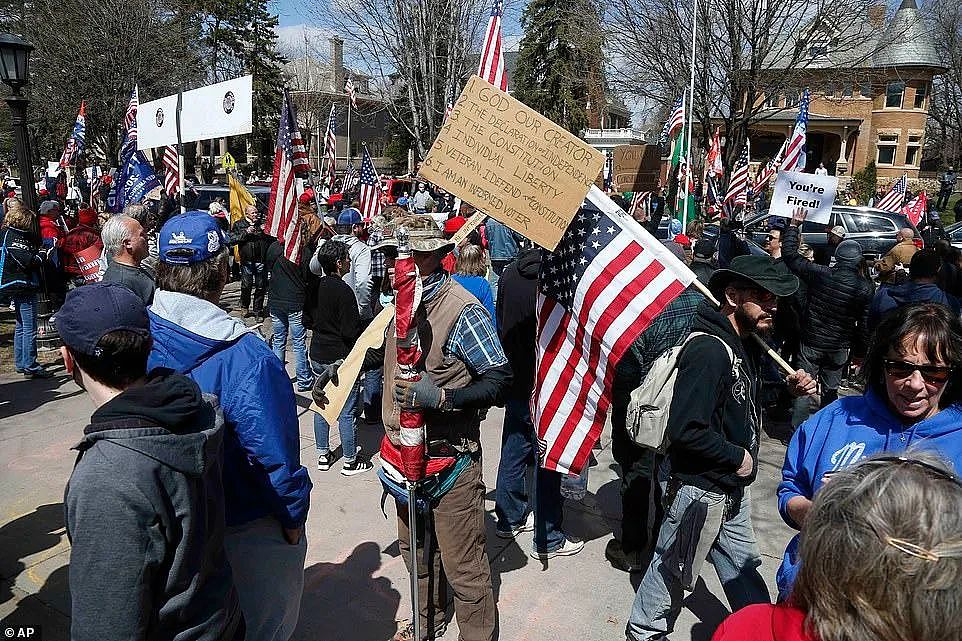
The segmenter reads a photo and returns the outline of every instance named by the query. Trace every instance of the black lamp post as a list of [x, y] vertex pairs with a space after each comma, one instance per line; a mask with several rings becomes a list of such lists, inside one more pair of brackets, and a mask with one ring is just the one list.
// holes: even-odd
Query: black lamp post
[[28, 132], [26, 112], [29, 100], [23, 96], [22, 89], [27, 84], [29, 76], [28, 66], [30, 53], [35, 47], [14, 34], [0, 34], [0, 80], [11, 88], [13, 94], [5, 99], [11, 111], [11, 119], [14, 131], [23, 203], [27, 209], [37, 212], [37, 205], [34, 187], [32, 156]]

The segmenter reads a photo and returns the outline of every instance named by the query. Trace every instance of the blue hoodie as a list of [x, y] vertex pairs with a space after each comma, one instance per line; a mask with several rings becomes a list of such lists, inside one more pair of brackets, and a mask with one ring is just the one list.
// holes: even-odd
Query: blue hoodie
[[192, 378], [204, 392], [216, 395], [223, 410], [226, 425], [223, 480], [226, 503], [226, 522], [228, 526], [240, 525], [265, 516], [273, 516], [286, 528], [293, 529], [303, 525], [307, 515], [312, 485], [307, 471], [300, 463], [299, 429], [293, 388], [283, 365], [256, 333], [212, 303], [189, 295], [157, 290], [148, 312], [154, 344], [148, 363], [149, 368], [166, 367]]
[[937, 303], [947, 306], [957, 317], [960, 313], [960, 301], [955, 297], [944, 292], [935, 283], [923, 283], [911, 281], [895, 286], [883, 286], [876, 293], [870, 306], [868, 324], [870, 330], [874, 329], [886, 313], [900, 306], [917, 303]]
[[[788, 515], [787, 506], [790, 499], [797, 496], [812, 498], [820, 487], [825, 473], [841, 470], [864, 458], [880, 452], [899, 452], [910, 448], [931, 450], [952, 462], [956, 470], [962, 472], [962, 403], [949, 406], [930, 418], [911, 425], [904, 425], [875, 392], [869, 389], [864, 395], [841, 398], [815, 414], [799, 426], [788, 447], [782, 473], [783, 479], [778, 488], [778, 510], [785, 522], [793, 528], [799, 528]], [[799, 563], [798, 550], [799, 539], [797, 534], [789, 544], [777, 575], [780, 599], [786, 598], [794, 582]]]

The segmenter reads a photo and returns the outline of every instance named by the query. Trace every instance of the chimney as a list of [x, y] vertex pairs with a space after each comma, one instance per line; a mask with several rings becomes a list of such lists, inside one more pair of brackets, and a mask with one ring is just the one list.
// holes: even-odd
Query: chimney
[[336, 36], [330, 38], [331, 48], [331, 61], [333, 86], [332, 91], [336, 93], [342, 92], [346, 80], [343, 59], [343, 47], [344, 41], [338, 37]]
[[884, 4], [877, 4], [873, 5], [868, 8], [868, 20], [871, 26], [876, 29], [881, 29], [885, 27], [886, 20], [887, 6]]

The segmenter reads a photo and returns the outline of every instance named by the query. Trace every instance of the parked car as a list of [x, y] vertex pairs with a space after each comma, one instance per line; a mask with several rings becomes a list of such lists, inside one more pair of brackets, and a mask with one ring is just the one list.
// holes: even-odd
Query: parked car
[[950, 242], [952, 246], [962, 250], [962, 222], [954, 222], [944, 228]]
[[[832, 207], [831, 221], [827, 224], [806, 221], [801, 225], [802, 240], [814, 249], [827, 247], [827, 231], [835, 226], [842, 226], [846, 231], [845, 240], [856, 240], [860, 244], [864, 257], [870, 261], [880, 258], [897, 243], [897, 232], [903, 228], [912, 228], [915, 233], [915, 242], [921, 248], [923, 242], [918, 231], [905, 215], [868, 207], [859, 207], [836, 205]], [[746, 220], [744, 227], [746, 235], [760, 245], [764, 245], [768, 231], [774, 226], [785, 226], [788, 222], [786, 218], [771, 216], [765, 211]]]
[[[210, 204], [217, 198], [221, 198], [224, 204], [229, 207], [229, 189], [227, 185], [215, 184], [200, 184], [194, 186], [193, 190], [196, 194], [192, 199], [188, 198], [186, 205], [188, 210], [208, 210]], [[254, 197], [260, 209], [266, 211], [269, 203], [270, 193], [270, 188], [264, 186], [248, 185], [247, 188]]]

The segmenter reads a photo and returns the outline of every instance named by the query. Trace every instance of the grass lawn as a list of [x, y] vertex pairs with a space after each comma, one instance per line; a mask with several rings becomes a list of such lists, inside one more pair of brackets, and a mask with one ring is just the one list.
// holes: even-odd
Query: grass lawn
[[955, 222], [954, 206], [962, 198], [962, 194], [954, 194], [949, 200], [948, 204], [945, 210], [940, 212], [940, 216], [944, 226]]

